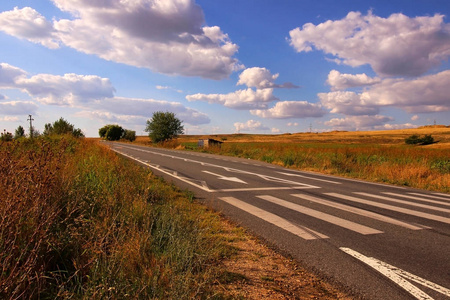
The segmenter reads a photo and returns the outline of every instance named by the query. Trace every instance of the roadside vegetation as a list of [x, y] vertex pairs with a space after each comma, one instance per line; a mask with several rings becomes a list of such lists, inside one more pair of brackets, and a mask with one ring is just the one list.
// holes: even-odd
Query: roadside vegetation
[[182, 299], [211, 296], [214, 277], [218, 260], [232, 252], [220, 238], [220, 226], [219, 217], [187, 199], [185, 193], [155, 177], [147, 170], [119, 157], [109, 150], [95, 142], [66, 135], [19, 140], [0, 144], [0, 299], [53, 298], [83, 298], [106, 299], [141, 298], [147, 299], [158, 298]]
[[136, 132], [132, 130], [124, 129], [120, 126], [116, 124], [108, 124], [99, 129], [99, 136], [104, 139], [110, 141], [117, 141], [121, 139], [132, 142], [136, 139]]
[[[180, 136], [176, 142], [166, 143], [161, 146], [191, 150], [258, 160], [295, 169], [318, 172], [372, 181], [450, 193], [450, 128], [443, 126], [406, 130], [367, 132], [350, 132], [306, 133], [275, 135], [251, 135], [239, 134], [210, 136], [224, 142], [220, 147], [198, 148], [197, 139], [206, 137], [200, 136]], [[145, 138], [136, 141], [145, 144]]]
[[149, 170], [119, 156], [97, 141], [75, 137], [71, 134], [16, 139], [0, 143], [0, 299], [244, 299], [275, 299], [317, 297], [324, 299], [349, 298], [330, 286], [259, 243], [242, 230], [226, 222], [217, 214], [196, 202], [192, 193], [183, 191], [155, 176]]

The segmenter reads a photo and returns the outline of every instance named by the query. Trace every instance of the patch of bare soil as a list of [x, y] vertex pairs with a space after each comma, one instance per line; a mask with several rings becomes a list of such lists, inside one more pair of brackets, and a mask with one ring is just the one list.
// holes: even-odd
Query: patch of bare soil
[[223, 261], [223, 265], [222, 272], [216, 285], [217, 293], [226, 299], [345, 299], [353, 299], [353, 298], [298, 266], [291, 260], [284, 257], [259, 241], [254, 237], [244, 232], [243, 228], [237, 228], [228, 222], [224, 222], [226, 237], [231, 245], [236, 249], [236, 253], [230, 258]]

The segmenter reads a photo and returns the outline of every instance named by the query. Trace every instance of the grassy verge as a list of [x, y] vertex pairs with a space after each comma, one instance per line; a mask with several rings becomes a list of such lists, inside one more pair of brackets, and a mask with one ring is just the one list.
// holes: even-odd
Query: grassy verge
[[211, 287], [216, 275], [218, 261], [229, 254], [231, 249], [220, 236], [221, 227], [219, 217], [201, 206], [187, 200], [182, 192], [156, 178], [147, 170], [120, 158], [95, 142], [64, 137], [47, 139], [24, 140], [0, 144], [0, 299], [34, 298], [143, 298], [147, 299], [158, 298], [184, 299], [189, 298], [207, 298], [215, 294]]
[[[241, 134], [227, 134], [208, 136], [181, 136], [176, 140], [170, 141], [158, 146], [169, 148], [174, 148], [254, 159], [295, 169], [325, 173], [377, 182], [392, 184], [449, 193], [450, 189], [450, 126], [430, 126], [413, 129], [358, 132], [345, 132], [303, 133], [271, 135]], [[436, 143], [426, 146], [406, 145], [404, 140], [412, 135], [432, 135]], [[201, 138], [212, 138], [225, 142], [219, 147], [213, 147], [206, 149], [199, 149], [196, 142]], [[148, 137], [138, 137], [136, 143], [147, 145], [151, 144]]]
[[219, 154], [254, 159], [281, 165], [286, 167], [368, 180], [443, 192], [450, 192], [450, 158], [448, 149], [431, 149], [424, 147], [396, 145], [350, 144], [334, 144], [322, 143], [318, 144], [300, 143], [225, 143], [220, 147], [200, 151]]

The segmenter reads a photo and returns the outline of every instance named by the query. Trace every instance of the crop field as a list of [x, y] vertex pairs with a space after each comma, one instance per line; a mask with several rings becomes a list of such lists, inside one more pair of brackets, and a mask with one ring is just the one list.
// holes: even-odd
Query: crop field
[[[200, 136], [182, 136], [161, 146], [165, 147], [184, 149], [253, 159], [296, 169], [336, 175], [378, 182], [431, 190], [450, 193], [450, 128], [445, 126], [431, 126], [415, 129], [357, 132], [346, 132], [304, 133], [273, 135], [262, 135], [240, 134]], [[412, 135], [420, 136], [431, 135], [435, 142], [429, 145], [406, 145], [404, 140]], [[220, 147], [211, 147], [207, 149], [197, 148], [197, 141], [202, 138], [211, 138], [224, 142]], [[144, 144], [151, 144], [149, 137], [139, 137], [136, 142]]]

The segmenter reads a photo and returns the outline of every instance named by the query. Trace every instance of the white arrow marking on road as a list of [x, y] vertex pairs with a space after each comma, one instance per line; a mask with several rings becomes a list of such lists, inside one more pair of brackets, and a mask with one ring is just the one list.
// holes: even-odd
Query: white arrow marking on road
[[426, 287], [434, 290], [446, 296], [450, 296], [450, 290], [446, 288], [407, 272], [394, 266], [388, 264], [371, 257], [367, 257], [349, 248], [342, 247], [339, 249], [346, 253], [363, 262], [393, 281], [412, 295], [417, 299], [428, 299], [433, 300], [433, 298], [406, 280], [406, 279], [411, 280], [422, 285]]
[[218, 177], [218, 179], [230, 181], [240, 183], [247, 184], [246, 182], [236, 177], [226, 177], [222, 175], [207, 171], [202, 171], [202, 172], [213, 175]]

